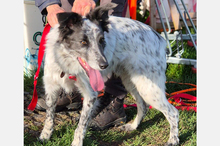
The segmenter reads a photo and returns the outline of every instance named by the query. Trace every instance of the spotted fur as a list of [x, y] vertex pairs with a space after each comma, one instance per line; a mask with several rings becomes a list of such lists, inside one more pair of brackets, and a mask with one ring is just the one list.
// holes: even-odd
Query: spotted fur
[[[68, 92], [72, 92], [74, 88], [78, 88], [84, 98], [82, 111], [79, 123], [75, 131], [72, 146], [82, 146], [87, 126], [91, 116], [97, 96], [97, 92], [92, 89], [89, 83], [89, 78], [79, 63], [77, 57], [83, 58], [91, 67], [100, 71], [106, 81], [113, 73], [121, 78], [124, 85], [128, 92], [136, 99], [137, 105], [137, 115], [133, 122], [122, 126], [120, 128], [128, 131], [136, 129], [145, 115], [149, 105], [150, 105], [162, 112], [170, 123], [170, 137], [166, 145], [173, 145], [178, 144], [178, 120], [179, 116], [178, 112], [167, 100], [165, 96], [165, 84], [166, 78], [165, 74], [166, 64], [166, 41], [155, 31], [150, 27], [140, 22], [126, 18], [110, 16], [104, 15], [116, 5], [112, 4], [107, 4], [106, 6], [96, 8], [85, 19], [75, 13], [66, 13], [58, 15], [59, 24], [53, 28], [47, 36], [46, 53], [44, 73], [44, 78], [45, 90], [47, 95], [46, 102], [48, 108], [46, 112], [46, 118], [44, 128], [40, 136], [40, 140], [48, 140], [52, 134], [53, 128], [53, 123], [55, 104], [58, 97], [58, 92], [60, 88], [64, 88]], [[107, 61], [109, 65], [106, 69], [101, 69], [99, 64], [103, 61]], [[77, 81], [71, 80], [68, 77], [69, 74], [76, 76]], [[81, 41], [86, 41], [86, 45], [84, 42]], [[62, 78], [60, 77], [62, 73]]]

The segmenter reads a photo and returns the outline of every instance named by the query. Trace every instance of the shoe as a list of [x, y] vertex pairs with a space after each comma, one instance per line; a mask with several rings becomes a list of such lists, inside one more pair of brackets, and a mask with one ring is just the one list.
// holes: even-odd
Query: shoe
[[[74, 92], [67, 94], [62, 88], [60, 91], [59, 97], [56, 104], [56, 112], [57, 112], [67, 109], [77, 110], [81, 108], [82, 107], [81, 94], [78, 92]], [[37, 106], [36, 104], [36, 109], [41, 110], [39, 111], [44, 111], [48, 108], [45, 101], [46, 95], [42, 98], [38, 99]]]
[[95, 111], [93, 111], [92, 118], [94, 118], [106, 107], [110, 104], [110, 102], [114, 100], [115, 98], [116, 97], [112, 95], [106, 92], [105, 92], [103, 96], [98, 97], [97, 99], [99, 102], [99, 103], [95, 109]]
[[89, 124], [89, 128], [91, 128], [93, 130], [103, 130], [109, 128], [109, 127], [118, 126], [125, 124], [126, 120], [126, 116], [125, 111], [123, 105], [123, 98], [122, 100], [116, 97], [115, 99], [111, 101], [109, 105], [102, 110], [95, 118], [93, 118]]

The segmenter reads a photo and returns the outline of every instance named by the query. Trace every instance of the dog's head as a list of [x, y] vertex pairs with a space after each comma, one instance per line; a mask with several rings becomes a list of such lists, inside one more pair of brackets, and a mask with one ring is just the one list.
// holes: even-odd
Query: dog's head
[[92, 68], [100, 70], [105, 69], [108, 65], [107, 59], [106, 58], [103, 52], [105, 47], [104, 31], [108, 32], [108, 11], [112, 9], [117, 6], [117, 5], [113, 3], [110, 3], [103, 6], [101, 6], [97, 7], [93, 10], [84, 18], [77, 14], [78, 13], [71, 12], [59, 13], [57, 14], [59, 25], [59, 37], [58, 42], [63, 44], [67, 50], [68, 49], [70, 52], [70, 56], [72, 52], [74, 56], [74, 57], [78, 57], [78, 60], [82, 60], [84, 62], [86, 61]]
[[86, 72], [89, 78], [94, 75], [94, 78], [98, 78], [99, 74], [100, 74], [98, 70], [102, 70], [108, 67], [108, 62], [104, 54], [105, 44], [104, 31], [108, 32], [108, 11], [112, 9], [118, 5], [110, 3], [108, 5], [102, 6], [97, 7], [93, 10], [85, 17], [83, 17], [73, 12], [58, 13], [57, 16], [59, 24], [58, 30], [59, 32], [59, 37], [56, 43], [62, 44], [63, 48], [66, 53], [65, 58], [67, 55], [70, 59], [72, 58], [77, 59], [79, 63]]

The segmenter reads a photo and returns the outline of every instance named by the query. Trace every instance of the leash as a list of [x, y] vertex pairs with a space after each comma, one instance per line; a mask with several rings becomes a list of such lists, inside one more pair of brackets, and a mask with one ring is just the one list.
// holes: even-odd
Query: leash
[[46, 37], [50, 30], [51, 26], [50, 27], [49, 23], [47, 23], [44, 28], [43, 33], [41, 38], [40, 47], [39, 45], [38, 60], [38, 67], [34, 77], [34, 90], [32, 100], [27, 109], [33, 111], [35, 108], [37, 103], [38, 97], [36, 88], [37, 82], [37, 80], [39, 76], [40, 69], [44, 54], [45, 51]]

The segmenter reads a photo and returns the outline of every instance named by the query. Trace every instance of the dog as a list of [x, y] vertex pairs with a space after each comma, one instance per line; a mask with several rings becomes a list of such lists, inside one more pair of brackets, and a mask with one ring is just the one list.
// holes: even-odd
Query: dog
[[[108, 16], [108, 11], [118, 6], [112, 2], [103, 6], [95, 7], [87, 16], [83, 17], [76, 13], [70, 12], [61, 13], [57, 14], [58, 24], [48, 33], [47, 38], [45, 54], [45, 63], [43, 80], [45, 85], [46, 101], [47, 106], [45, 124], [40, 136], [40, 140], [44, 141], [49, 139], [53, 130], [53, 122], [57, 98], [59, 89], [62, 88], [68, 93], [72, 92], [74, 88], [77, 88], [84, 98], [83, 102], [83, 106], [78, 125], [75, 131], [72, 146], [82, 146], [88, 124], [91, 118], [92, 112], [95, 108], [98, 92], [104, 88], [104, 83], [113, 73], [121, 79], [126, 89], [135, 99], [137, 103], [137, 115], [132, 123], [128, 123], [119, 127], [120, 129], [128, 131], [135, 130], [138, 126], [148, 110], [149, 105], [162, 112], [170, 124], [170, 137], [168, 141], [165, 145], [174, 145], [179, 143], [178, 134], [178, 125], [179, 115], [178, 110], [167, 101], [165, 94], [165, 84], [166, 78], [165, 74], [166, 66], [166, 41], [154, 30], [149, 26], [137, 21], [127, 18]], [[68, 76], [75, 76], [77, 80], [70, 80]]]

